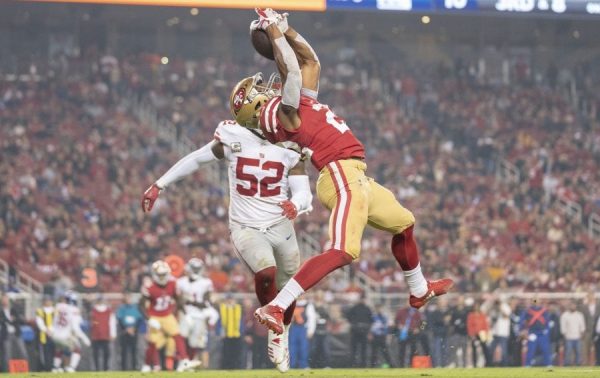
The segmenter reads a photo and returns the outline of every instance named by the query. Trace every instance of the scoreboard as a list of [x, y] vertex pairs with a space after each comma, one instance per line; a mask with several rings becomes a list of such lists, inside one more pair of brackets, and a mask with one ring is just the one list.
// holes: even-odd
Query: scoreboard
[[21, 1], [112, 4], [145, 5], [177, 6], [251, 9], [255, 7], [271, 7], [277, 9], [313, 11], [320, 11], [340, 9], [421, 12], [469, 13], [506, 14], [525, 14], [545, 16], [583, 16], [600, 17], [600, 0], [17, 0]]
[[558, 16], [564, 15], [595, 16], [600, 17], [600, 0], [327, 0], [327, 9], [350, 9], [416, 12], [450, 12], [469, 13], [518, 14], [524, 14]]

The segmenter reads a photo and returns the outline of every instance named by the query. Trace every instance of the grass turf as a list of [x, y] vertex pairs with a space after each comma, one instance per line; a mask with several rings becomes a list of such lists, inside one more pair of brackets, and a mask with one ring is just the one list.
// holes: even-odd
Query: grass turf
[[[440, 378], [502, 378], [506, 377], [541, 378], [600, 378], [600, 368], [590, 367], [580, 368], [494, 368], [472, 369], [336, 369], [292, 370], [284, 375], [274, 370], [239, 370], [233, 371], [211, 370], [203, 370], [192, 373], [169, 373], [165, 372], [148, 374], [142, 374], [138, 372], [109, 372], [105, 373], [85, 372], [80, 372], [73, 374], [64, 374], [65, 376], [75, 378], [136, 378], [140, 377], [151, 378], [171, 377], [186, 378], [297, 378], [318, 378], [323, 377], [350, 378], [354, 377], [369, 378], [381, 378], [402, 377], [421, 378], [425, 377]], [[40, 373], [19, 374], [14, 377], [27, 377], [46, 378], [64, 376], [62, 374]], [[8, 375], [0, 373], [3, 377]]]

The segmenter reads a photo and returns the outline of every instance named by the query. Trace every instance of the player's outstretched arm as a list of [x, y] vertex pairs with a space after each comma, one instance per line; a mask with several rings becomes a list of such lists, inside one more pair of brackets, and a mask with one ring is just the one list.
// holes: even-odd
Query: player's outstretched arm
[[149, 188], [145, 192], [142, 201], [142, 208], [145, 213], [151, 210], [161, 191], [171, 184], [198, 170], [202, 165], [224, 158], [223, 144], [215, 140], [182, 158], [174, 165]]
[[284, 36], [278, 28], [276, 24], [271, 24], [265, 30], [271, 41], [273, 48], [276, 65], [283, 81], [281, 105], [278, 110], [277, 114], [279, 119], [287, 130], [294, 130], [300, 127], [300, 119], [297, 113], [297, 109], [299, 108], [302, 83], [302, 77], [299, 64], [294, 52]]
[[199, 169], [202, 165], [224, 158], [223, 144], [215, 140], [214, 140], [197, 150], [192, 152], [181, 159], [174, 165], [160, 178], [155, 183], [162, 189], [192, 173]]
[[258, 26], [262, 23], [274, 24], [285, 37], [288, 43], [294, 52], [300, 67], [302, 78], [302, 93], [316, 99], [318, 93], [320, 73], [320, 64], [317, 55], [311, 45], [296, 30], [289, 26], [287, 17], [288, 13], [279, 13], [270, 8], [263, 9], [261, 8], [256, 8], [256, 12], [260, 18], [251, 25], [251, 29]]
[[284, 33], [286, 39], [293, 50], [299, 62], [302, 76], [302, 94], [312, 97], [316, 99], [318, 94], [320, 75], [320, 63], [317, 55], [311, 45], [294, 29], [288, 26], [287, 30]]

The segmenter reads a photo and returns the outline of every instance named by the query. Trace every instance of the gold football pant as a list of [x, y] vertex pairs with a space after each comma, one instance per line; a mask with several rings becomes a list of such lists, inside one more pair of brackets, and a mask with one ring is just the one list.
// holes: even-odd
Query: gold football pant
[[154, 319], [160, 324], [160, 329], [149, 327], [148, 337], [148, 341], [154, 343], [158, 350], [166, 346], [166, 356], [175, 356], [175, 343], [172, 337], [179, 335], [179, 325], [173, 313], [166, 316], [150, 316], [149, 320]]
[[359, 258], [362, 234], [367, 223], [375, 228], [394, 234], [400, 233], [415, 223], [415, 219], [412, 213], [398, 202], [392, 192], [365, 175], [366, 165], [362, 160], [348, 159], [331, 162], [321, 170], [316, 187], [317, 195], [321, 203], [331, 211], [329, 226], [330, 248], [346, 252], [354, 259]]

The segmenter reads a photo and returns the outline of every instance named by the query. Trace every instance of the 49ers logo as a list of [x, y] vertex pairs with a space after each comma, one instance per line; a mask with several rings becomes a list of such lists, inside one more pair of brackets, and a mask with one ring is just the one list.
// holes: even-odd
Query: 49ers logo
[[245, 88], [240, 88], [233, 98], [233, 105], [234, 109], [236, 112], [240, 110], [244, 102], [245, 96]]

